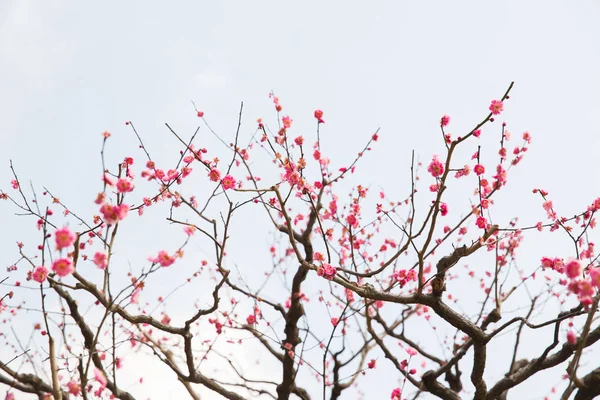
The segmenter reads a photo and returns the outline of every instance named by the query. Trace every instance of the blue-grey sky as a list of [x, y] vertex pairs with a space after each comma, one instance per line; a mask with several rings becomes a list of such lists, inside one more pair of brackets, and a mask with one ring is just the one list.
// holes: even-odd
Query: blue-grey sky
[[[531, 194], [532, 187], [546, 188], [563, 215], [575, 214], [600, 194], [600, 181], [597, 164], [600, 106], [600, 5], [597, 1], [415, 2], [377, 1], [342, 1], [116, 2], [90, 2], [41, 1], [4, 1], [0, 8], [0, 188], [9, 191], [11, 176], [7, 160], [12, 159], [22, 180], [47, 187], [77, 211], [94, 213], [93, 199], [99, 190], [101, 132], [111, 131], [107, 159], [113, 163], [130, 154], [142, 161], [143, 154], [125, 121], [134, 121], [150, 152], [165, 163], [175, 160], [179, 146], [164, 126], [165, 121], [188, 138], [200, 122], [190, 101], [203, 110], [211, 126], [224, 138], [233, 138], [240, 101], [245, 102], [243, 137], [248, 141], [258, 117], [274, 120], [273, 106], [267, 95], [272, 89], [295, 121], [296, 132], [308, 136], [314, 133], [313, 109], [324, 109], [323, 144], [339, 167], [349, 162], [376, 128], [381, 128], [380, 141], [356, 177], [399, 198], [408, 192], [410, 153], [414, 149], [424, 163], [444, 150], [438, 126], [441, 114], [451, 115], [450, 131], [456, 135], [466, 132], [486, 114], [490, 100], [500, 97], [512, 80], [516, 84], [502, 116], [515, 137], [528, 130], [534, 138], [530, 150], [498, 200], [498, 217], [520, 216], [524, 223], [534, 223], [543, 218], [539, 199]], [[17, 257], [13, 243], [18, 239], [35, 243], [33, 220], [14, 218], [8, 204], [0, 204], [0, 266], [11, 265]], [[124, 256], [124, 262], [154, 254], [156, 247], [145, 247], [145, 235], [159, 241], [149, 225], [144, 234], [132, 234], [131, 256]], [[253, 237], [238, 245], [252, 254], [269, 244], [271, 237]], [[538, 241], [522, 257], [535, 261], [548, 250]], [[367, 398], [385, 398], [395, 385], [391, 383], [375, 387]], [[216, 149], [220, 145], [203, 126], [199, 140]], [[267, 219], [246, 220], [269, 228]], [[242, 265], [248, 254], [232, 254]]]

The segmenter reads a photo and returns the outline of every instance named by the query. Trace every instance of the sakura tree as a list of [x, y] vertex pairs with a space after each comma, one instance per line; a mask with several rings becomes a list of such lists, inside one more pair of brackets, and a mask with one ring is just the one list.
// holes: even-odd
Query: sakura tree
[[[9, 163], [14, 178], [0, 196], [5, 202], [2, 213], [17, 212], [31, 228], [31, 236], [2, 244], [3, 251], [15, 257], [1, 281], [0, 384], [8, 399], [121, 399], [152, 398], [153, 387], [167, 387], [180, 398], [205, 399], [307, 399], [373, 398], [375, 392], [393, 400], [422, 398], [463, 399], [549, 398], [585, 400], [600, 395], [600, 369], [590, 350], [600, 337], [597, 313], [600, 296], [600, 269], [592, 240], [600, 198], [589, 200], [585, 210], [557, 210], [549, 193], [531, 183], [546, 220], [522, 223], [514, 218], [497, 217], [513, 210], [498, 210], [495, 202], [528, 150], [530, 133], [511, 136], [506, 122], [499, 121], [513, 86], [482, 110], [482, 119], [461, 136], [450, 135], [451, 119], [445, 114], [439, 121], [440, 134], [424, 133], [443, 142], [444, 153], [419, 155], [407, 150], [399, 151], [398, 172], [411, 177], [402, 200], [394, 199], [368, 182], [356, 179], [357, 170], [377, 161], [378, 131], [365, 137], [365, 146], [345, 165], [329, 159], [320, 137], [327, 134], [324, 111], [314, 110], [315, 132], [301, 135], [275, 95], [271, 94], [277, 116], [248, 127], [241, 107], [236, 132], [230, 137], [214, 133], [203, 112], [195, 110], [203, 125], [190, 136], [165, 126], [171, 139], [180, 145], [180, 153], [170, 155], [148, 148], [131, 121], [124, 125], [140, 144], [112, 165], [108, 160], [114, 135], [103, 133], [101, 153], [102, 171], [88, 179], [98, 181], [98, 193], [81, 193], [81, 204], [65, 204], [52, 188], [25, 185], [18, 173], [18, 159]], [[528, 243], [549, 236], [566, 242], [572, 251], [557, 254], [551, 245], [540, 261], [520, 263]], [[204, 148], [197, 132], [212, 132], [222, 143], [218, 148]], [[270, 244], [261, 249], [247, 245], [254, 238], [266, 239]], [[152, 371], [159, 371], [159, 378], [147, 378]]]

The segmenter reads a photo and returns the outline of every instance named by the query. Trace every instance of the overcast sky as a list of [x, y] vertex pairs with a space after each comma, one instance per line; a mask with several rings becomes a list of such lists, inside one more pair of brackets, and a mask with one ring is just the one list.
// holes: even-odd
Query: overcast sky
[[[12, 159], [22, 180], [52, 189], [59, 197], [80, 210], [92, 210], [99, 184], [101, 132], [112, 132], [108, 158], [114, 162], [129, 154], [143, 160], [126, 121], [134, 121], [150, 152], [171, 161], [165, 154], [180, 148], [164, 126], [165, 121], [188, 138], [199, 123], [191, 101], [204, 112], [211, 126], [225, 139], [234, 136], [240, 102], [244, 102], [245, 139], [250, 139], [257, 118], [274, 118], [269, 92], [274, 90], [300, 133], [314, 131], [313, 109], [325, 110], [324, 143], [331, 158], [347, 164], [377, 127], [382, 138], [359, 176], [397, 196], [406, 194], [410, 152], [414, 149], [423, 161], [443, 150], [438, 129], [440, 115], [450, 114], [452, 134], [465, 133], [486, 114], [490, 100], [500, 97], [512, 80], [516, 84], [502, 116], [516, 136], [527, 130], [533, 135], [531, 149], [503, 195], [506, 216], [520, 216], [525, 223], [535, 223], [544, 215], [530, 189], [541, 186], [550, 192], [562, 215], [572, 215], [600, 194], [598, 167], [600, 100], [600, 3], [596, 1], [433, 1], [411, 2], [387, 1], [243, 1], [209, 2], [106, 1], [101, 3], [50, 1], [3, 1], [0, 6], [0, 188], [9, 191], [12, 177], [7, 162]], [[0, 204], [0, 268], [16, 261], [15, 240], [31, 240], [35, 221], [14, 218], [8, 204]], [[536, 260], [546, 249], [539, 242], [524, 256]], [[270, 237], [261, 237], [246, 245], [252, 249], [268, 245]], [[373, 395], [388, 397], [392, 386], [373, 388]], [[205, 128], [200, 138], [214, 147], [219, 145]], [[139, 246], [132, 253], [149, 255], [156, 249]]]

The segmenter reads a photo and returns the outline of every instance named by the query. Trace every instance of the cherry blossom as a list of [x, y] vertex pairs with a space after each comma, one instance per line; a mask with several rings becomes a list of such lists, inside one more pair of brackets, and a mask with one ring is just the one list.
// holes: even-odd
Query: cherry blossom
[[72, 246], [76, 239], [76, 235], [67, 227], [64, 227], [55, 231], [55, 236], [56, 247], [58, 250]]
[[61, 258], [54, 261], [52, 266], [52, 270], [57, 273], [60, 277], [64, 277], [70, 274], [74, 271], [74, 266], [72, 260], [68, 258]]

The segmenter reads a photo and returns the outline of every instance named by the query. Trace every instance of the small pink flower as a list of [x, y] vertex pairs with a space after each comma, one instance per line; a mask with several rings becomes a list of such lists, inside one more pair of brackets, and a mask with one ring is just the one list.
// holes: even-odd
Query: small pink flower
[[137, 287], [133, 292], [131, 296], [131, 301], [133, 304], [137, 304], [138, 303], [141, 292], [141, 288], [139, 287]]
[[458, 170], [455, 175], [455, 178], [459, 178], [464, 176], [468, 176], [470, 173], [471, 169], [469, 165], [465, 165], [463, 168]]
[[488, 228], [487, 227], [487, 222], [485, 218], [486, 217], [480, 216], [476, 218], [476, 224], [479, 228], [484, 229]]
[[450, 116], [446, 115], [443, 115], [441, 118], [440, 123], [442, 127], [446, 127], [449, 124], [450, 120]]
[[114, 206], [106, 203], [101, 206], [100, 211], [102, 215], [105, 222], [110, 225], [114, 225], [119, 221], [124, 219], [127, 215], [129, 211], [129, 206], [125, 204], [120, 204], [122, 205]]
[[349, 224], [351, 226], [356, 229], [359, 225], [359, 221], [355, 214], [351, 213], [346, 217], [346, 220]]
[[314, 116], [318, 121], [318, 123], [324, 123], [324, 120], [322, 119], [323, 115], [323, 111], [321, 110], [315, 110], [314, 112]]
[[132, 192], [134, 188], [134, 184], [133, 183], [130, 179], [125, 178], [121, 178], [117, 180], [116, 186], [117, 190], [119, 193]]
[[104, 373], [99, 369], [98, 368], [94, 368], [94, 376], [95, 380], [99, 383], [102, 388], [105, 388], [108, 382], [106, 377]]
[[109, 186], [114, 186], [115, 182], [113, 178], [111, 178], [108, 174], [104, 174], [103, 179], [104, 183]]
[[392, 391], [391, 396], [391, 400], [401, 400], [401, 396], [402, 392], [400, 388], [396, 388]]
[[78, 396], [80, 393], [80, 386], [75, 381], [71, 380], [71, 381], [67, 383], [67, 386], [69, 393], [75, 396]]
[[256, 318], [254, 314], [250, 314], [247, 318], [246, 321], [248, 325], [252, 325], [256, 323]]
[[204, 116], [204, 112], [202, 111], [198, 111], [197, 114], [198, 117], [201, 118]]
[[68, 227], [64, 227], [55, 232], [55, 238], [56, 246], [58, 250], [68, 247], [72, 245], [76, 239], [76, 235], [72, 233]]
[[57, 273], [60, 277], [64, 277], [70, 274], [74, 271], [74, 266], [72, 261], [68, 258], [62, 258], [54, 261], [52, 268], [53, 271]]
[[367, 365], [369, 369], [374, 369], [376, 366], [376, 361], [375, 359], [371, 359], [368, 363]]
[[490, 105], [489, 108], [490, 112], [491, 110], [492, 115], [499, 115], [503, 110], [503, 102], [499, 100], [493, 100]]
[[354, 293], [351, 289], [346, 289], [345, 292], [347, 301], [351, 303], [354, 302], [355, 298]]
[[284, 129], [288, 129], [290, 128], [293, 121], [289, 116], [284, 116], [283, 118], [282, 116], [282, 121]]
[[565, 265], [565, 272], [568, 277], [572, 279], [576, 278], [581, 275], [582, 267], [581, 262], [578, 260], [574, 259], [570, 261]]
[[474, 172], [479, 176], [485, 173], [485, 168], [484, 166], [480, 164], [476, 164], [473, 169]]
[[441, 216], [446, 216], [448, 213], [448, 207], [446, 203], [440, 203], [439, 209], [441, 214]]
[[210, 180], [214, 182], [218, 182], [220, 180], [221, 176], [221, 175], [220, 171], [215, 168], [212, 168], [209, 172], [208, 177], [209, 175]]
[[572, 345], [575, 345], [577, 342], [577, 338], [576, 334], [572, 331], [571, 330], [567, 332], [567, 342]]
[[334, 317], [332, 318], [331, 319], [331, 323], [335, 328], [339, 323], [339, 318], [335, 317]]
[[481, 130], [477, 129], [478, 130], [473, 131], [473, 136], [477, 137], [478, 138], [479, 138], [481, 134]]
[[31, 276], [33, 280], [37, 282], [42, 283], [46, 280], [47, 277], [49, 272], [47, 268], [43, 266], [39, 266], [33, 271]]
[[553, 268], [554, 264], [554, 260], [548, 257], [543, 257], [541, 260], [541, 264], [543, 268]]
[[323, 265], [318, 268], [317, 271], [318, 276], [321, 276], [329, 280], [333, 280], [337, 272], [337, 269], [331, 265], [327, 263], [323, 263]]
[[156, 257], [152, 258], [148, 258], [150, 262], [157, 263], [164, 267], [167, 267], [171, 265], [175, 262], [175, 257], [169, 255], [165, 250], [161, 250]]
[[600, 289], [600, 267], [597, 267], [589, 269], [589, 274], [591, 281], [591, 282], [596, 288]]
[[11, 185], [13, 189], [17, 189], [19, 188], [19, 184], [17, 180], [16, 179], [12, 179], [14, 180], [11, 180]]
[[430, 172], [433, 177], [439, 177], [443, 175], [444, 171], [445, 168], [443, 163], [439, 160], [438, 155], [434, 156], [431, 162], [428, 167], [427, 171]]
[[236, 179], [230, 175], [226, 175], [221, 181], [221, 184], [224, 190], [233, 189], [235, 188], [236, 183]]
[[97, 267], [101, 269], [105, 269], [107, 265], [107, 257], [106, 253], [102, 252], [96, 252], [93, 258], [93, 262]]
[[103, 193], [98, 193], [97, 197], [94, 202], [99, 205], [103, 203], [105, 201], [106, 195], [106, 194], [102, 192]]

